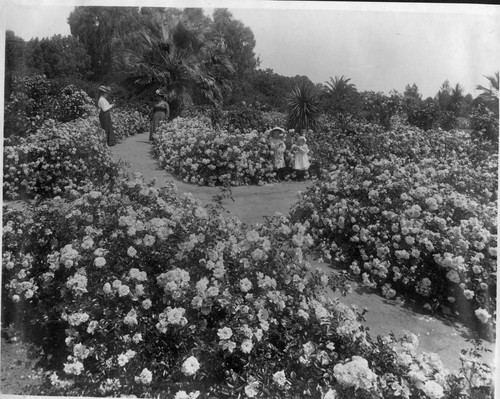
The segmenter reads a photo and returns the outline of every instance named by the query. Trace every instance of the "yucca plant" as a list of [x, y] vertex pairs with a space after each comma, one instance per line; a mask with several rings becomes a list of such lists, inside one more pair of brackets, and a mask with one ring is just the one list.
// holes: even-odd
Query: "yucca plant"
[[287, 127], [290, 129], [294, 129], [300, 133], [303, 131], [311, 130], [315, 130], [317, 118], [319, 114], [319, 104], [317, 95], [313, 87], [307, 84], [303, 84], [294, 88], [288, 100], [288, 106]]

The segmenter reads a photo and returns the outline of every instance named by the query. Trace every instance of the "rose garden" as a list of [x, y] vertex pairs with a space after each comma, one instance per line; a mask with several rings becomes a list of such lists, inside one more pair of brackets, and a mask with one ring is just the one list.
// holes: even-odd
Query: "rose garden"
[[[237, 84], [240, 76], [226, 48], [219, 48], [210, 34], [192, 36], [194, 17], [183, 13], [167, 39], [155, 41], [152, 31], [148, 46], [135, 48], [135, 57], [115, 57], [128, 76], [107, 80], [118, 105], [111, 113], [118, 145], [129, 137], [149, 133], [149, 110], [157, 88], [171, 89], [171, 115], [156, 131], [150, 154], [162, 169], [193, 188], [220, 187], [220, 197], [207, 206], [194, 196], [180, 194], [173, 183], [160, 187], [138, 176], [131, 176], [106, 144], [96, 113], [96, 80], [13, 71], [5, 104], [3, 170], [2, 329], [25, 343], [43, 371], [41, 381], [23, 393], [37, 395], [169, 397], [176, 398], [493, 398], [493, 365], [483, 359], [480, 340], [495, 341], [496, 317], [498, 134], [498, 73], [490, 80], [497, 83], [470, 102], [457, 87], [442, 86], [435, 99], [421, 100], [414, 84], [401, 93], [358, 92], [346, 77], [332, 79], [320, 89], [302, 77], [287, 79], [271, 72], [253, 71], [252, 88]], [[466, 326], [476, 338], [476, 346], [461, 353], [459, 370], [447, 370], [436, 354], [419, 352], [416, 334], [372, 336], [364, 325], [362, 312], [341, 302], [352, 281], [390, 300], [400, 299], [434, 315], [441, 315]], [[305, 135], [310, 151], [307, 187], [287, 213], [266, 218], [263, 223], [248, 224], [226, 214], [220, 198], [230, 198], [232, 188], [246, 186], [286, 185], [296, 180], [290, 148], [297, 135]], [[265, 131], [275, 126], [285, 127], [285, 175], [278, 179]], [[262, 87], [279, 85], [283, 103], [263, 91]], [[331, 272], [311, 265], [317, 259], [331, 266]], [[79, 6], [73, 18], [87, 10]], [[123, 55], [126, 49], [114, 48], [115, 53]]]

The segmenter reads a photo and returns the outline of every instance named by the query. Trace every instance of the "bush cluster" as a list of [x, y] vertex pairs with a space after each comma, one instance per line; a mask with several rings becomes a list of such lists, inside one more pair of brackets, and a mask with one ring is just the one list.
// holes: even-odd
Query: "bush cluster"
[[371, 138], [364, 132], [360, 140], [351, 140], [351, 145], [331, 158], [333, 169], [328, 177], [305, 192], [293, 212], [292, 220], [299, 222], [309, 220], [312, 225], [308, 231], [329, 260], [351, 272], [367, 286], [380, 289], [387, 298], [402, 294], [418, 298], [434, 309], [443, 305], [458, 313], [475, 313], [479, 322], [494, 324], [495, 316], [497, 243], [496, 204], [497, 158], [464, 133], [435, 131], [424, 132], [407, 129], [385, 133], [374, 130]]
[[29, 216], [17, 211], [5, 211], [3, 235], [3, 291], [8, 299], [2, 303], [4, 307], [15, 307], [17, 316], [32, 340], [43, 348], [49, 372], [43, 394], [98, 396], [117, 396], [121, 395], [216, 398], [230, 397], [323, 398], [395, 398], [400, 397], [449, 398], [466, 388], [488, 392], [491, 384], [491, 368], [478, 368], [478, 358], [464, 356], [467, 372], [474, 374], [470, 382], [447, 372], [435, 354], [416, 354], [418, 339], [411, 333], [399, 339], [391, 336], [372, 341], [361, 325], [358, 314], [337, 300], [327, 299], [324, 289], [342, 286], [334, 277], [312, 269], [305, 258], [313, 242], [307, 224], [291, 223], [284, 217], [276, 218], [262, 226], [245, 231], [239, 221], [222, 217], [215, 207], [204, 208], [190, 196], [178, 197], [172, 187], [158, 189], [137, 179], [120, 181], [112, 191], [97, 187], [89, 188], [80, 198], [68, 203], [56, 198], [31, 209]]
[[10, 97], [6, 102], [5, 109], [4, 134], [6, 137], [15, 136], [25, 136], [34, 132], [50, 119], [62, 122], [69, 122], [88, 115], [93, 111], [94, 104], [88, 94], [71, 84], [61, 88], [58, 83], [47, 80], [44, 76], [15, 77], [13, 90]]
[[140, 110], [128, 107], [119, 107], [112, 110], [112, 121], [116, 138], [118, 142], [122, 141], [126, 138], [133, 135], [149, 132], [150, 121], [146, 115]]
[[24, 138], [17, 139], [15, 145], [11, 145], [11, 140], [6, 139], [4, 147], [3, 182], [3, 197], [10, 200], [30, 198], [44, 198], [56, 196], [74, 195], [87, 184], [98, 181], [111, 185], [119, 172], [116, 162], [112, 160], [107, 149], [103, 144], [103, 135], [95, 116], [66, 123], [49, 120], [34, 134]]
[[478, 105], [477, 107], [472, 110], [470, 118], [470, 127], [473, 131], [474, 136], [481, 140], [488, 141], [498, 146], [499, 124], [498, 113], [496, 114], [486, 107], [482, 105]]
[[161, 166], [187, 182], [203, 185], [216, 185], [229, 184], [233, 186], [248, 184], [259, 184], [274, 179], [275, 173], [271, 159], [271, 155], [264, 136], [254, 131], [250, 133], [243, 133], [235, 132], [231, 134], [226, 131], [212, 129], [207, 119], [197, 118], [176, 118], [175, 120], [160, 127], [155, 149]]

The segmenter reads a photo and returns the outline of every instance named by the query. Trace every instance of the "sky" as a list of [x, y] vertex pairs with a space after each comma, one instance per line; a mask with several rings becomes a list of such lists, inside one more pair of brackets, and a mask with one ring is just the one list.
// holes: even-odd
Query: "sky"
[[256, 41], [255, 51], [261, 60], [260, 69], [270, 68], [275, 72], [285, 76], [306, 75], [315, 83], [323, 83], [336, 76], [346, 76], [360, 90], [381, 91], [387, 93], [392, 89], [403, 92], [406, 85], [415, 83], [424, 97], [434, 96], [443, 82], [448, 79], [452, 86], [459, 82], [467, 93], [478, 96], [477, 85], [489, 86], [485, 75], [491, 75], [500, 69], [500, 6], [471, 4], [388, 3], [251, 1], [189, 1], [147, 0], [139, 3], [127, 0], [116, 1], [4, 0], [0, 8], [2, 17], [2, 36], [7, 28], [26, 40], [36, 37], [49, 37], [55, 34], [70, 35], [67, 18], [75, 5], [138, 5], [184, 7], [202, 7], [209, 16], [215, 7], [228, 7], [235, 18], [240, 20], [253, 31]]

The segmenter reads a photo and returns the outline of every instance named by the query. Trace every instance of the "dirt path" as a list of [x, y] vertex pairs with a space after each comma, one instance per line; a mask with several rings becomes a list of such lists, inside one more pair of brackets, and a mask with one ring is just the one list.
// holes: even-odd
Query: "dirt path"
[[[313, 183], [309, 182], [288, 182], [280, 184], [268, 184], [261, 186], [245, 186], [235, 187], [231, 189], [234, 202], [228, 198], [223, 200], [224, 208], [233, 216], [248, 224], [260, 223], [264, 222], [264, 216], [271, 216], [278, 212], [286, 213], [297, 200], [297, 193]], [[221, 188], [199, 186], [185, 183], [160, 168], [152, 156], [152, 145], [148, 140], [148, 134], [141, 134], [131, 137], [111, 148], [115, 159], [127, 162], [130, 166], [130, 174], [137, 172], [143, 174], [146, 184], [156, 177], [156, 187], [165, 186], [167, 181], [175, 182], [179, 192], [184, 193], [190, 192], [205, 204], [210, 203], [214, 197], [222, 193]]]
[[[347, 304], [356, 304], [360, 309], [367, 308], [369, 312], [365, 315], [366, 323], [373, 337], [377, 335], [386, 335], [392, 331], [399, 337], [406, 329], [419, 337], [421, 351], [438, 353], [446, 367], [456, 371], [460, 366], [459, 358], [460, 350], [471, 346], [466, 340], [470, 335], [470, 330], [452, 321], [439, 319], [426, 314], [417, 313], [397, 300], [387, 300], [374, 293], [368, 291], [353, 283], [354, 291], [342, 300]], [[262, 223], [265, 216], [270, 216], [277, 212], [286, 214], [297, 199], [297, 193], [313, 183], [292, 182], [288, 183], [237, 187], [232, 188], [232, 195], [235, 201], [226, 198], [223, 203], [229, 214], [238, 218], [247, 224]], [[151, 155], [152, 146], [146, 134], [140, 134], [129, 138], [112, 148], [114, 158], [128, 162], [130, 173], [139, 172], [144, 176], [146, 183], [157, 178], [157, 186], [164, 186], [167, 181], [174, 181], [180, 193], [191, 193], [205, 204], [210, 202], [214, 196], [220, 194], [220, 188], [202, 187], [184, 183], [161, 169]], [[330, 272], [332, 269], [328, 265], [314, 261], [314, 265]], [[494, 351], [495, 345], [484, 341], [484, 346]], [[486, 360], [494, 362], [494, 352], [485, 356]]]

